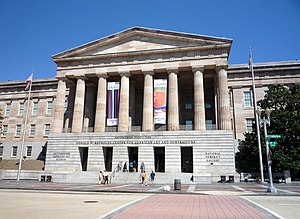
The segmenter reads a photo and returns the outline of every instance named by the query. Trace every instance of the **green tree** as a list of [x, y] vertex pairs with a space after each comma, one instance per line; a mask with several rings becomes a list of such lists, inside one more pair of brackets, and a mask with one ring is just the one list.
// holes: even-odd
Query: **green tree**
[[[268, 128], [268, 134], [278, 134], [282, 136], [282, 138], [278, 140], [278, 144], [275, 148], [271, 149], [272, 163], [272, 172], [281, 172], [284, 170], [290, 170], [293, 177], [299, 178], [300, 173], [299, 169], [300, 165], [300, 93], [300, 85], [291, 85], [287, 86], [281, 85], [273, 85], [269, 87], [263, 100], [259, 101], [258, 104], [261, 107], [262, 111], [266, 109], [271, 109], [270, 120], [271, 118], [271, 124]], [[239, 147], [239, 151], [236, 155], [236, 164], [238, 171], [259, 172], [259, 163], [256, 131], [254, 128], [253, 133], [245, 133], [245, 140], [240, 142]], [[265, 147], [263, 133], [263, 129], [261, 129], [262, 148], [263, 150], [264, 164], [266, 164], [265, 157]], [[245, 160], [247, 156], [252, 157], [247, 159], [253, 163], [248, 164]]]

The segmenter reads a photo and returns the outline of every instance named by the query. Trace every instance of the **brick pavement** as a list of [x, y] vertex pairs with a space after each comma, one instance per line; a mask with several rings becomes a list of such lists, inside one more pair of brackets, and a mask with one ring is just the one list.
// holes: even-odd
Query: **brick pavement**
[[[114, 219], [124, 219], [128, 218], [133, 219], [138, 218], [136, 219], [144, 218], [142, 219], [153, 218], [157, 219], [164, 218], [162, 219], [171, 218], [175, 219], [180, 218], [184, 219], [195, 218], [210, 218], [214, 219], [216, 218], [220, 219], [231, 218], [242, 218], [246, 219], [251, 218], [269, 218], [264, 214], [237, 197], [233, 196], [222, 196], [200, 195], [169, 194], [157, 194], [126, 209], [112, 218]], [[105, 218], [111, 218], [111, 216], [109, 216]]]

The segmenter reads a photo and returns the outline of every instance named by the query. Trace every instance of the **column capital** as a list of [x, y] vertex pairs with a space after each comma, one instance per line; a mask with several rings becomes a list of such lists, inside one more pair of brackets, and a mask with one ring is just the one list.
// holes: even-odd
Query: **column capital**
[[227, 70], [228, 69], [228, 65], [216, 65], [216, 69], [215, 67], [216, 71], [220, 71], [222, 69]]
[[153, 76], [154, 74], [154, 70], [143, 70], [142, 72], [144, 76], [148, 75]]
[[74, 75], [74, 78], [78, 80], [79, 79], [83, 80], [87, 80], [88, 78], [87, 79], [86, 75]]
[[174, 73], [177, 74], [179, 73], [179, 69], [175, 67], [173, 68], [167, 68], [166, 70], [168, 74]]
[[122, 77], [125, 76], [126, 77], [130, 77], [131, 76], [130, 71], [121, 71], [117, 73]]
[[202, 72], [204, 72], [204, 66], [199, 66], [201, 65], [197, 66], [199, 65], [193, 65], [192, 68], [192, 72], [195, 73], [199, 71]]
[[106, 79], [110, 77], [106, 74], [108, 73], [96, 73], [96, 75], [98, 78], [102, 78]]
[[67, 77], [63, 76], [56, 76], [56, 79], [66, 82], [68, 79]]

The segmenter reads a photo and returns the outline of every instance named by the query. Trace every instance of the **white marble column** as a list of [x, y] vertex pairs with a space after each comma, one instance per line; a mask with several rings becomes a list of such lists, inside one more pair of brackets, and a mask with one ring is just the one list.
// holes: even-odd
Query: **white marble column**
[[75, 100], [73, 114], [72, 128], [72, 132], [77, 133], [78, 133], [82, 132], [83, 122], [84, 105], [85, 91], [85, 81], [83, 78], [79, 77], [78, 79], [77, 77], [76, 91], [75, 96]]
[[105, 132], [105, 128], [106, 120], [105, 122], [106, 116], [106, 101], [107, 79], [107, 75], [105, 74], [106, 75], [101, 74], [103, 75], [98, 75], [98, 88], [97, 97], [96, 110], [95, 121], [94, 132]]
[[228, 81], [227, 74], [227, 66], [217, 66], [216, 70], [218, 75], [218, 93], [219, 111], [218, 109], [219, 115], [219, 127], [217, 127], [221, 130], [231, 130], [230, 110], [229, 97], [228, 90], [228, 86], [227, 79]]
[[134, 126], [135, 124], [135, 95], [136, 89], [135, 91], [136, 85], [136, 81], [134, 80], [130, 80], [130, 102], [129, 113], [131, 120], [131, 125]]
[[118, 132], [128, 132], [129, 128], [129, 81], [130, 73], [128, 72], [121, 72], [123, 73], [119, 73], [121, 77], [121, 81], [120, 98], [119, 110], [118, 125]]
[[168, 131], [175, 131], [179, 130], [179, 114], [178, 95], [178, 80], [177, 75], [178, 73], [178, 69], [171, 69], [173, 70], [168, 70], [168, 108], [167, 106], [168, 114]]
[[142, 131], [153, 131], [153, 73], [155, 72], [151, 71], [147, 71], [149, 72], [144, 72], [144, 87], [143, 106], [143, 114], [142, 127]]
[[61, 133], [63, 128], [64, 120], [64, 110], [66, 91], [66, 78], [59, 78], [58, 81], [57, 93], [55, 103], [54, 114], [53, 123], [53, 127], [52, 129], [53, 133]]
[[205, 112], [205, 105], [204, 92], [204, 88], [203, 75], [204, 67], [193, 67], [194, 77], [194, 129], [197, 130], [204, 130], [206, 129]]

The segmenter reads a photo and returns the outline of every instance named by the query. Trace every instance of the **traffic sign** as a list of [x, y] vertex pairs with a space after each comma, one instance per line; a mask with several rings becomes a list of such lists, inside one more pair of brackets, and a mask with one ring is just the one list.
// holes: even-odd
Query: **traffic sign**
[[281, 135], [267, 135], [268, 138], [281, 138]]
[[273, 148], [278, 145], [278, 142], [269, 142], [269, 146], [272, 148]]

